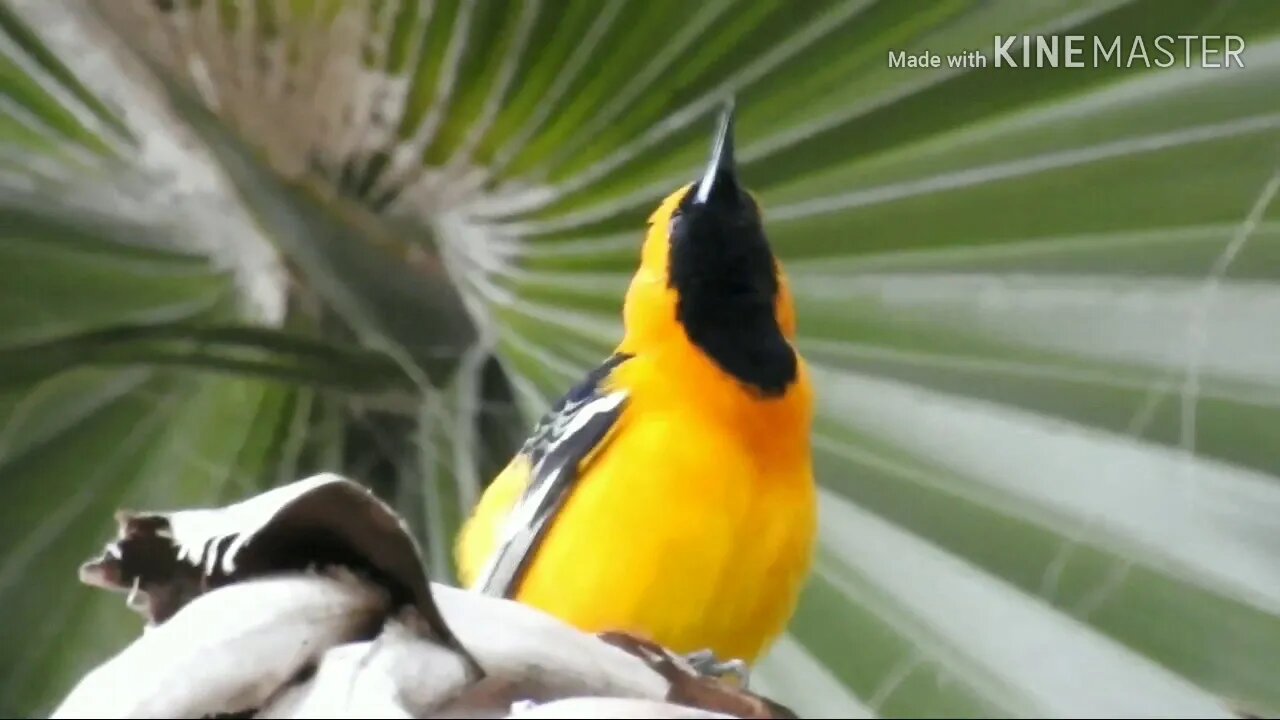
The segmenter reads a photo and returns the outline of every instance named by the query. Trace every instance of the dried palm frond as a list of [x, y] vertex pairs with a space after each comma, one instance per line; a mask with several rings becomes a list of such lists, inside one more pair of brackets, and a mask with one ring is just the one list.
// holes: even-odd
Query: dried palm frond
[[598, 635], [582, 632], [530, 606], [428, 581], [417, 545], [396, 512], [355, 481], [322, 473], [224, 507], [160, 512], [118, 512], [118, 536], [80, 570], [80, 580], [92, 586], [128, 594], [128, 603], [147, 620], [142, 636], [86, 675], [64, 699], [52, 717], [197, 717], [234, 715], [265, 718], [338, 717], [795, 717], [788, 709], [743, 689], [698, 674], [677, 655], [641, 638], [617, 633]]

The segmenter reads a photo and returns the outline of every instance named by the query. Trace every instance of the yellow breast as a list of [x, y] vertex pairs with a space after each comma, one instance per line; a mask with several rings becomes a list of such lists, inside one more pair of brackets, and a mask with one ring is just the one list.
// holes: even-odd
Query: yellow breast
[[[623, 630], [645, 635], [679, 653], [711, 648], [720, 657], [754, 661], [786, 626], [809, 568], [816, 526], [816, 500], [808, 449], [807, 397], [790, 397], [764, 404], [744, 402], [740, 391], [722, 380], [711, 386], [688, 377], [676, 382], [655, 372], [665, 363], [641, 362], [624, 365], [617, 382], [633, 391], [629, 406], [609, 445], [590, 463], [535, 556], [517, 598], [588, 631]], [[524, 469], [515, 464], [494, 483], [464, 535], [460, 551], [464, 582], [469, 582], [493, 548], [495, 526], [520, 491]]]

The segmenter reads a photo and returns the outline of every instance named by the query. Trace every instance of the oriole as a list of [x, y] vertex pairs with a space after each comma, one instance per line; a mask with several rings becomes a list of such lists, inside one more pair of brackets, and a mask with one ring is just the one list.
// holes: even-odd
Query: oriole
[[521, 449], [489, 486], [461, 531], [456, 549], [460, 579], [465, 587], [525, 602], [588, 632], [623, 631], [641, 635], [697, 660], [704, 671], [723, 673], [726, 658], [744, 673], [788, 625], [811, 565], [817, 515], [811, 456], [812, 390], [806, 365], [794, 346], [796, 318], [787, 279], [767, 240], [756, 199], [739, 185], [733, 154], [733, 109], [731, 101], [723, 113], [709, 165], [701, 179], [677, 189], [651, 214], [639, 264], [623, 301], [624, 337], [611, 356], [562, 397], [538, 423]]

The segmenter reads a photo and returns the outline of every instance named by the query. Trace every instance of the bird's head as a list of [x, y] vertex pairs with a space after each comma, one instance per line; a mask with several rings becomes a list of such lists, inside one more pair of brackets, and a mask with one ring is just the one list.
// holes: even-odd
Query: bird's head
[[[640, 264], [628, 291], [624, 317], [627, 329], [626, 344], [640, 345], [681, 331], [715, 359], [728, 353], [755, 352], [740, 346], [767, 335], [788, 341], [795, 337], [795, 313], [786, 277], [766, 238], [760, 205], [739, 179], [734, 154], [734, 108], [731, 100], [721, 115], [710, 158], [700, 178], [670, 193], [650, 216]], [[756, 324], [749, 334], [731, 331], [743, 322]], [[778, 355], [787, 343], [774, 343]]]

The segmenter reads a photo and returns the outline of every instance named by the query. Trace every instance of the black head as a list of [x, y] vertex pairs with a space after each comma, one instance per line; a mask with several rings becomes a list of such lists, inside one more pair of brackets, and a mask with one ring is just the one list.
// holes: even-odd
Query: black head
[[690, 186], [672, 217], [668, 278], [678, 297], [676, 314], [689, 339], [723, 370], [755, 392], [765, 396], [781, 395], [796, 377], [797, 364], [794, 352], [781, 330], [775, 311], [779, 289], [778, 267], [767, 240], [756, 203], [739, 183], [734, 156], [734, 109], [731, 101], [723, 112], [708, 165], [700, 181]]

